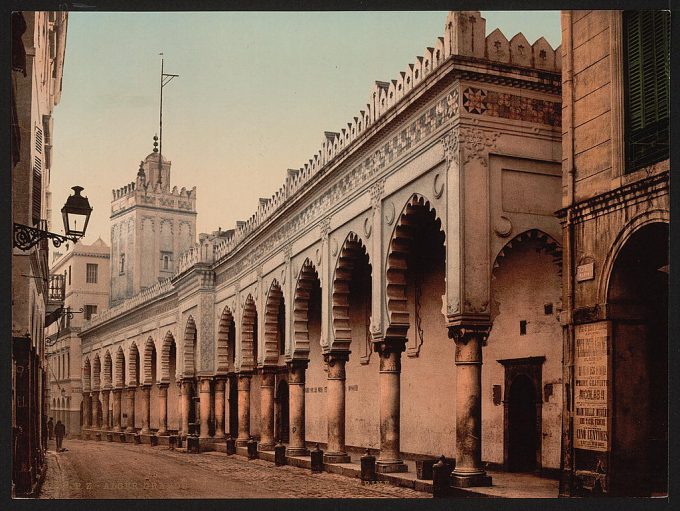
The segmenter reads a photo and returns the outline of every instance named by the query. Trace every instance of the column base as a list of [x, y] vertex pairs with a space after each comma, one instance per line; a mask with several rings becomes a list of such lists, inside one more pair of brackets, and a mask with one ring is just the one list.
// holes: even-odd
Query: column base
[[238, 447], [246, 447], [249, 439], [239, 439], [237, 438], [235, 442], [235, 445]]
[[469, 474], [458, 474], [454, 471], [451, 476], [451, 485], [456, 488], [485, 487], [492, 486], [492, 478], [484, 472]]
[[309, 456], [310, 450], [304, 447], [288, 447], [286, 450], [286, 456]]
[[406, 464], [401, 460], [385, 461], [378, 460], [376, 463], [376, 473], [390, 473], [407, 472], [408, 468]]
[[258, 446], [258, 451], [273, 451], [275, 445], [272, 441], [271, 443], [259, 443]]
[[341, 463], [351, 463], [351, 457], [346, 453], [330, 453], [324, 453], [323, 458], [323, 462], [332, 464]]

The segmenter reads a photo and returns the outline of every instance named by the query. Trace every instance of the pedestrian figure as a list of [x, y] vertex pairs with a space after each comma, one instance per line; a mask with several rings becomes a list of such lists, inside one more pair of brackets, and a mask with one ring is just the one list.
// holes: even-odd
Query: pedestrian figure
[[47, 423], [48, 439], [51, 440], [53, 436], [54, 431], [54, 427], [53, 418], [51, 417], [49, 417], [49, 419]]
[[66, 433], [64, 424], [59, 420], [58, 420], [55, 426], [54, 430], [56, 439], [57, 451], [59, 453], [62, 449], [62, 445], [63, 439]]

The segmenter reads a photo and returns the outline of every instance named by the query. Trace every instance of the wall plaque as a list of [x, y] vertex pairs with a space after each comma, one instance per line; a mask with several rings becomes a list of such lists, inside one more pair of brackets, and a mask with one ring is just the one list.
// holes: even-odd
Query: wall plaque
[[577, 282], [580, 282], [594, 279], [594, 264], [595, 263], [591, 262], [586, 264], [578, 265], [576, 269], [576, 278]]
[[593, 323], [577, 325], [575, 329], [575, 358], [574, 389], [575, 393], [574, 402], [575, 411], [574, 426], [574, 448], [595, 451], [608, 451], [608, 388], [609, 384], [608, 367], [608, 349], [610, 333], [610, 322], [604, 321]]

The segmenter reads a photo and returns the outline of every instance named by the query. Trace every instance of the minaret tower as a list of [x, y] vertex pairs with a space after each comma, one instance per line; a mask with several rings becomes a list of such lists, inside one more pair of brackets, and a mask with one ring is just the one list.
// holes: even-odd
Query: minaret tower
[[154, 149], [140, 164], [135, 181], [113, 191], [111, 214], [111, 307], [115, 305], [174, 273], [179, 255], [193, 245], [196, 239], [196, 186], [190, 189], [171, 187], [171, 162], [160, 155], [158, 148], [158, 137], [154, 136]]

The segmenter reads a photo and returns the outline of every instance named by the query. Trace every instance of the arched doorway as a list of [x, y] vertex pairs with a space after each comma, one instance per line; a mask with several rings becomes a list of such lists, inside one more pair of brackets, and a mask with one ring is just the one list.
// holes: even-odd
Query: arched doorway
[[510, 385], [508, 400], [508, 463], [508, 470], [515, 472], [530, 472], [536, 469], [536, 456], [538, 437], [537, 424], [536, 391], [534, 383], [525, 375], [517, 375]]
[[668, 463], [668, 266], [668, 223], [657, 222], [644, 226], [634, 233], [619, 252], [610, 276], [607, 302], [609, 316], [612, 320], [612, 414], [610, 484], [610, 494], [631, 496], [646, 496], [667, 493]]
[[275, 439], [279, 440], [284, 443], [289, 443], [289, 390], [287, 381], [283, 380], [279, 382], [276, 394], [275, 403]]

